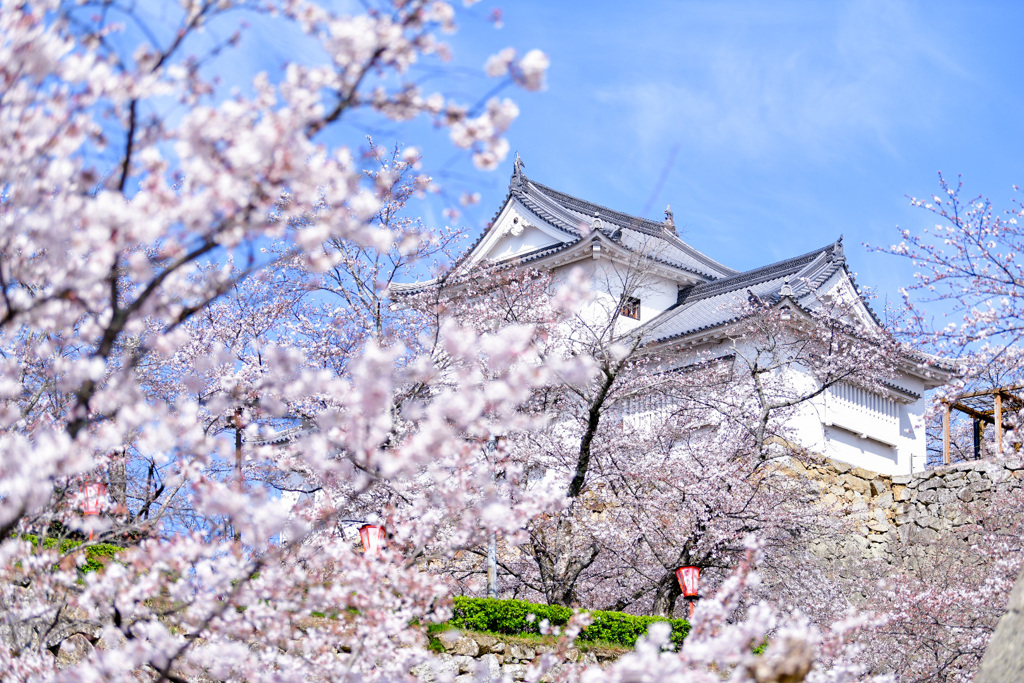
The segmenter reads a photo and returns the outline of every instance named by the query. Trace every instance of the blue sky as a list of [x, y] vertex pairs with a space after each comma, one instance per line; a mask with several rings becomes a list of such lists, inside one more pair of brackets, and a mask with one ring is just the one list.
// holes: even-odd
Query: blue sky
[[[876, 288], [880, 305], [913, 275], [909, 262], [865, 251], [861, 243], [888, 244], [898, 240], [897, 226], [915, 230], [935, 223], [930, 214], [910, 207], [906, 195], [928, 196], [937, 189], [937, 172], [964, 176], [967, 194], [988, 194], [1000, 207], [1009, 205], [1013, 183], [1024, 183], [1024, 98], [1016, 33], [1024, 22], [1024, 2], [803, 1], [799, 2], [654, 0], [641, 4], [518, 0], [503, 7], [504, 27], [498, 31], [468, 19], [452, 42], [459, 62], [473, 66], [504, 45], [544, 49], [552, 60], [546, 92], [514, 95], [523, 113], [510, 134], [512, 149], [521, 152], [529, 177], [616, 209], [659, 219], [669, 201], [687, 242], [731, 266], [744, 269], [805, 252], [845, 235], [848, 256], [861, 284]], [[511, 167], [511, 157], [499, 170], [475, 181], [483, 196], [481, 208], [462, 217], [477, 232], [499, 206]], [[427, 154], [449, 154], [428, 145]]]
[[[501, 6], [505, 26], [497, 30], [485, 19], [496, 5], [485, 1], [460, 13], [460, 32], [449, 38], [457, 69], [481, 73], [485, 58], [505, 46], [543, 49], [552, 60], [545, 92], [504, 91], [518, 102], [522, 114], [509, 134], [512, 150], [521, 153], [529, 176], [554, 187], [616, 209], [660, 220], [668, 202], [687, 242], [734, 268], [747, 269], [812, 250], [844, 235], [848, 257], [861, 285], [876, 289], [879, 309], [913, 278], [910, 263], [868, 251], [861, 244], [888, 245], [898, 240], [897, 226], [917, 231], [936, 222], [928, 212], [910, 207], [907, 195], [928, 196], [937, 190], [937, 172], [964, 178], [967, 195], [986, 194], [1000, 207], [1009, 206], [1014, 183], [1024, 183], [1024, 103], [1017, 32], [1024, 23], [1024, 3], [1007, 1], [831, 0], [648, 0], [642, 4], [608, 0], [516, 0]], [[335, 138], [357, 143], [368, 129], [379, 143], [412, 142], [425, 153], [424, 168], [450, 187], [480, 191], [482, 203], [465, 211], [459, 221], [475, 237], [501, 204], [511, 169], [513, 155], [494, 173], [480, 174], [428, 125], [389, 126], [356, 115]], [[276, 24], [256, 22], [232, 67], [273, 72], [289, 59], [301, 58], [298, 35]], [[482, 78], [437, 79], [431, 71], [418, 72], [426, 90], [436, 87], [471, 102], [492, 85]], [[446, 223], [437, 201], [418, 208], [429, 225]]]

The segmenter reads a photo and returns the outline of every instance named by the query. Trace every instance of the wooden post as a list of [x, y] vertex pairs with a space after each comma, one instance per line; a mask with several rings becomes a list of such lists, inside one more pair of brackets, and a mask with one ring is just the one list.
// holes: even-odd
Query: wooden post
[[1003, 433], [1002, 416], [1002, 397], [1001, 393], [996, 393], [995, 398], [995, 422], [996, 430], [997, 452], [997, 457], [1002, 456], [1002, 437]]
[[949, 403], [944, 403], [943, 420], [943, 464], [950, 464], [950, 407]]

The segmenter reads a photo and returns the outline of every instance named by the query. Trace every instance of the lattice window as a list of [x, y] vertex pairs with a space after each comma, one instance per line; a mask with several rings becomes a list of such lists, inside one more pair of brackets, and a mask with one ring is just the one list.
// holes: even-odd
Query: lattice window
[[828, 387], [827, 394], [831, 400], [862, 412], [878, 417], [891, 420], [898, 420], [898, 406], [894, 400], [856, 386], [845, 383], [838, 383]]
[[642, 430], [644, 431], [653, 429], [661, 425], [670, 412], [671, 403], [666, 396], [655, 393], [648, 393], [631, 397], [627, 402], [623, 422], [623, 428], [626, 433]]
[[899, 432], [899, 406], [892, 398], [846, 383], [838, 383], [829, 387], [826, 392], [826, 407], [825, 424], [839, 426], [865, 437], [869, 437], [890, 445], [895, 445]]
[[631, 319], [640, 320], [641, 299], [632, 297], [623, 297], [623, 298], [620, 308], [620, 315]]

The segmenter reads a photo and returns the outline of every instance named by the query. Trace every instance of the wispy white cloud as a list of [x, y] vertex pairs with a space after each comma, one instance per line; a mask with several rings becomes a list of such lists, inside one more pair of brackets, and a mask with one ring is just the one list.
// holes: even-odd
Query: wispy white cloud
[[905, 3], [876, 0], [858, 0], [839, 6], [828, 3], [771, 4], [775, 11], [768, 13], [745, 2], [727, 2], [705, 11], [694, 24], [702, 27], [677, 36], [674, 47], [663, 38], [655, 42], [665, 54], [659, 63], [644, 51], [636, 52], [638, 80], [605, 85], [594, 95], [606, 106], [626, 110], [641, 146], [662, 151], [666, 141], [681, 142], [688, 147], [754, 159], [787, 151], [829, 161], [864, 143], [879, 146], [896, 156], [900, 151], [890, 143], [893, 134], [910, 126], [927, 127], [940, 113], [943, 94], [940, 84], [965, 77], [964, 71], [946, 53], [936, 47], [936, 37], [929, 34], [928, 25]]

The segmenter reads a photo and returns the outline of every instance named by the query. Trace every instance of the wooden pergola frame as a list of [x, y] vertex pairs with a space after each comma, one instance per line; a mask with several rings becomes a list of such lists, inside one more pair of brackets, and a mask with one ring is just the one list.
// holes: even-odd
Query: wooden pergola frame
[[971, 417], [974, 425], [974, 447], [976, 459], [980, 457], [980, 446], [983, 435], [983, 424], [995, 425], [996, 431], [996, 447], [998, 453], [1002, 453], [1003, 431], [1012, 429], [1013, 425], [1006, 424], [1003, 420], [1004, 408], [1024, 410], [1024, 398], [1016, 392], [1024, 389], [1024, 384], [1007, 387], [1001, 387], [965, 393], [943, 402], [943, 464], [950, 464], [950, 416], [953, 409]]

